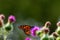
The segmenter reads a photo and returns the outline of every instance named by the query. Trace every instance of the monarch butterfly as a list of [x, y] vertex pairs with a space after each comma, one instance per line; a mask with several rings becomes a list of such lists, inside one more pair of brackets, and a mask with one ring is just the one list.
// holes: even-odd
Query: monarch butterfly
[[31, 33], [30, 29], [31, 30], [33, 27], [34, 29], [34, 26], [26, 25], [21, 25], [20, 24], [19, 29], [22, 29], [26, 35], [30, 35]]

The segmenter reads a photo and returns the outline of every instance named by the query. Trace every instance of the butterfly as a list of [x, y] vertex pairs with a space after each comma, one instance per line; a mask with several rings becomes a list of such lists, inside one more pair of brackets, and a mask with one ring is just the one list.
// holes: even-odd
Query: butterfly
[[33, 27], [34, 29], [34, 26], [26, 25], [21, 25], [20, 24], [19, 29], [22, 29], [26, 35], [30, 35], [31, 33], [30, 29], [31, 30]]

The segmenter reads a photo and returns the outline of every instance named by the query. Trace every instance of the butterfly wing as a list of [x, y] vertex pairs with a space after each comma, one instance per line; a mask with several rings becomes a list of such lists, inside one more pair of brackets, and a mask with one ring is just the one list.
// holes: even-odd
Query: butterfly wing
[[24, 33], [28, 36], [30, 36], [31, 33], [29, 32], [31, 31], [25, 30]]
[[29, 25], [22, 25], [18, 27], [23, 30], [26, 35], [30, 35], [31, 34], [30, 30], [33, 28], [35, 28]]

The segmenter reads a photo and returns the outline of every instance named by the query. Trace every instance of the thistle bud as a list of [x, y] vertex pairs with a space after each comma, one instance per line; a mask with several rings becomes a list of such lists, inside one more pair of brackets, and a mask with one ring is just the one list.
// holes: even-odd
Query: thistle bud
[[3, 14], [0, 14], [0, 26], [1, 28], [4, 24], [3, 19], [4, 21], [5, 17]]
[[5, 16], [2, 14], [0, 14], [0, 18], [3, 19], [5, 19]]
[[59, 35], [55, 32], [53, 32], [53, 36], [57, 38], [58, 36]]
[[44, 31], [43, 36], [42, 35], [41, 40], [49, 40], [49, 32], [48, 34], [49, 30], [50, 29], [46, 28], [42, 31]]
[[50, 32], [49, 31], [48, 27], [47, 29], [46, 27], [43, 31], [46, 33]]
[[45, 27], [49, 27], [51, 25], [50, 21], [48, 21], [45, 23]]
[[58, 23], [57, 21], [57, 26], [60, 26], [60, 20]]

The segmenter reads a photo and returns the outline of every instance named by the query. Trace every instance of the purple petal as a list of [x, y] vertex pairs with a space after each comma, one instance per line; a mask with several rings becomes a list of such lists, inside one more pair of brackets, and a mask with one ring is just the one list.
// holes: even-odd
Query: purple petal
[[30, 40], [32, 39], [28, 37], [27, 36], [25, 40]]
[[12, 22], [15, 22], [16, 21], [15, 16], [11, 15], [10, 15], [8, 19]]
[[31, 36], [36, 37], [36, 31], [41, 29], [37, 26], [33, 26], [35, 27], [31, 30]]

